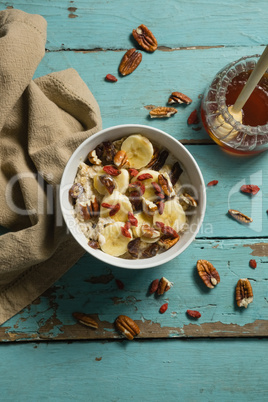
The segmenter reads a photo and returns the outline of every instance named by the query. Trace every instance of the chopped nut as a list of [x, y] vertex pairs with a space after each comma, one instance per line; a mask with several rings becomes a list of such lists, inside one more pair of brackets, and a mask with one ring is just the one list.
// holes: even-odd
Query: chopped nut
[[187, 193], [184, 193], [180, 195], [179, 199], [180, 203], [185, 211], [186, 210], [189, 208], [194, 208], [198, 206], [198, 205], [195, 199]]
[[83, 313], [78, 312], [74, 312], [72, 315], [79, 323], [89, 327], [97, 329], [98, 327], [98, 323], [91, 317]]
[[244, 278], [246, 279], [239, 279], [238, 283], [237, 281], [236, 292], [236, 299], [238, 307], [243, 307], [247, 308], [249, 304], [253, 302], [253, 293], [251, 285], [248, 279]]
[[232, 217], [240, 223], [248, 224], [249, 223], [253, 221], [253, 219], [249, 217], [237, 210], [229, 209], [228, 212]]
[[162, 190], [164, 194], [168, 197], [170, 197], [171, 194], [173, 189], [171, 188], [168, 180], [163, 174], [159, 174], [158, 178], [158, 182], [161, 187]]
[[157, 107], [153, 109], [149, 112], [151, 118], [168, 118], [177, 113], [177, 111], [175, 108], [171, 107]]
[[154, 243], [151, 245], [142, 252], [142, 258], [149, 258], [153, 257], [158, 253], [159, 249], [160, 248], [158, 244]]
[[123, 315], [119, 315], [116, 320], [115, 322], [115, 326], [119, 332], [121, 332], [127, 339], [132, 340], [135, 336], [139, 335], [140, 331], [139, 327], [138, 326], [130, 317]]
[[192, 103], [192, 99], [182, 93], [178, 92], [172, 92], [172, 93], [168, 101], [169, 104], [177, 103], [178, 104], [188, 104]]
[[197, 263], [197, 270], [200, 277], [203, 281], [206, 286], [210, 288], [212, 288], [220, 282], [220, 277], [218, 272], [215, 268], [209, 261], [205, 260], [198, 260]]
[[91, 151], [90, 151], [88, 155], [88, 158], [89, 162], [93, 164], [94, 165], [101, 165], [102, 163], [102, 162], [98, 157], [95, 149]]
[[143, 49], [147, 51], [152, 52], [156, 50], [157, 48], [157, 41], [156, 39], [150, 30], [143, 24], [141, 24], [138, 28], [134, 29], [133, 29], [132, 33], [134, 38]]
[[141, 235], [141, 239], [145, 242], [149, 243], [156, 242], [159, 240], [160, 236], [160, 232], [157, 230], [156, 230], [149, 225], [147, 224], [143, 224], [140, 229]]
[[114, 158], [114, 163], [118, 169], [120, 169], [125, 166], [129, 166], [129, 162], [128, 161], [126, 152], [122, 150], [121, 150], [117, 152]]
[[79, 197], [83, 192], [84, 190], [82, 185], [80, 184], [82, 183], [76, 183], [70, 188], [69, 193], [69, 195], [74, 199], [80, 198]]
[[159, 239], [158, 244], [159, 246], [165, 248], [167, 250], [174, 246], [179, 240], [180, 239], [179, 237], [173, 238], [167, 235], [164, 235]]
[[142, 202], [143, 212], [148, 215], [152, 215], [156, 212], [158, 208], [156, 204], [143, 197], [142, 198]]
[[112, 194], [115, 188], [115, 183], [112, 177], [107, 175], [102, 175], [98, 177], [101, 182], [106, 188], [109, 194]]
[[128, 251], [130, 255], [134, 258], [138, 258], [139, 256], [141, 242], [140, 238], [135, 238], [137, 239], [131, 240], [128, 244]]
[[169, 281], [169, 280], [164, 277], [162, 277], [159, 282], [158, 288], [157, 290], [157, 294], [160, 295], [161, 295], [168, 291], [173, 285], [173, 283]]

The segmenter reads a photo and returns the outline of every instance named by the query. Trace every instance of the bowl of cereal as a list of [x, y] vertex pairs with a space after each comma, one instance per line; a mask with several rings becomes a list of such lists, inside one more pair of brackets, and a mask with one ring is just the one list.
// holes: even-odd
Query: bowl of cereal
[[161, 265], [178, 256], [192, 243], [202, 224], [206, 206], [206, 191], [202, 174], [196, 162], [188, 150], [169, 134], [149, 126], [133, 124], [110, 127], [103, 130], [84, 141], [71, 156], [64, 170], [60, 186], [60, 200], [61, 210], [68, 229], [80, 245], [91, 255], [109, 264], [119, 267], [131, 269], [142, 269]]

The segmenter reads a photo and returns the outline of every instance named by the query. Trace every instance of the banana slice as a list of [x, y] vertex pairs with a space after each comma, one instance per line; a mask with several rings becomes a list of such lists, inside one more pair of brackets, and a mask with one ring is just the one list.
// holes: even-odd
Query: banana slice
[[143, 183], [145, 187], [145, 192], [142, 196], [152, 202], [154, 201], [156, 197], [154, 188], [153, 187], [151, 183], [153, 182], [157, 182], [158, 184], [158, 180], [159, 172], [153, 170], [147, 169], [143, 169], [145, 170], [141, 170], [138, 175], [131, 180], [131, 182], [133, 182], [137, 181], [139, 176], [143, 174], [148, 173], [153, 177], [142, 181], [142, 185]]
[[123, 194], [127, 191], [129, 183], [129, 174], [127, 170], [125, 169], [119, 169], [121, 170], [121, 174], [117, 176], [114, 177], [115, 183], [116, 181], [117, 189], [117, 190]]
[[151, 216], [146, 215], [144, 212], [140, 212], [134, 215], [135, 217], [138, 221], [138, 226], [136, 227], [132, 227], [132, 230], [134, 237], [141, 237], [141, 226], [144, 224], [151, 226], [153, 225], [153, 217]]
[[[125, 169], [121, 169], [121, 174], [117, 176], [113, 176], [113, 179], [116, 185], [116, 189], [122, 193], [124, 194], [128, 188], [129, 180], [129, 174], [127, 170]], [[93, 179], [93, 184], [95, 188], [99, 193], [100, 194], [105, 195], [109, 194], [106, 188], [101, 182], [99, 179], [100, 175], [106, 174], [102, 169], [102, 171], [96, 174]]]
[[186, 216], [184, 211], [182, 207], [179, 203], [176, 198], [174, 198], [170, 200], [165, 202], [165, 206], [164, 211], [162, 215], [159, 214], [158, 211], [153, 215], [153, 223], [157, 222], [163, 222], [166, 226], [170, 226], [171, 227], [178, 232], [181, 231], [186, 223]]
[[[128, 212], [133, 212], [131, 203], [130, 202], [127, 196], [124, 195], [119, 192], [120, 191], [114, 190], [112, 194], [107, 196], [103, 198], [102, 203], [106, 203], [110, 205], [116, 205], [118, 202], [120, 205], [120, 210], [113, 216], [112, 217], [115, 221], [126, 222], [128, 219]], [[101, 205], [100, 212], [100, 216], [103, 218], [109, 217], [109, 213], [111, 209], [102, 207]]]
[[129, 230], [130, 234], [131, 234], [131, 238], [125, 237], [122, 233], [121, 231], [121, 227], [124, 226], [124, 222], [116, 222], [114, 223], [106, 226], [102, 234], [104, 236], [105, 240], [105, 241], [101, 246], [102, 251], [110, 255], [117, 257], [122, 255], [127, 252], [127, 247], [130, 240], [131, 242], [132, 237], [131, 230]]
[[139, 134], [135, 134], [130, 136], [122, 143], [121, 150], [125, 150], [131, 168], [139, 169], [147, 165], [150, 161], [154, 153], [153, 146], [149, 140], [143, 136]]

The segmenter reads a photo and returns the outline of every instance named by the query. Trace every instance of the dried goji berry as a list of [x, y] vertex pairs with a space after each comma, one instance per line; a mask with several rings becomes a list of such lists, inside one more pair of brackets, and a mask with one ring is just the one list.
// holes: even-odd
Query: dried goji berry
[[144, 184], [140, 183], [142, 182], [136, 181], [134, 182], [129, 184], [129, 188], [133, 188], [138, 191], [139, 191], [140, 195], [143, 195], [145, 192], [145, 188]]
[[159, 311], [161, 314], [165, 313], [168, 307], [168, 303], [163, 304], [160, 308]]
[[139, 171], [133, 168], [130, 168], [128, 169], [130, 176], [135, 177], [139, 174]]
[[122, 235], [128, 238], [131, 238], [131, 235], [128, 229], [127, 229], [123, 226], [122, 225], [121, 230]]
[[187, 314], [191, 317], [193, 318], [197, 318], [197, 319], [201, 317], [201, 313], [197, 311], [193, 310], [187, 310]]
[[127, 221], [124, 226], [125, 229], [128, 230], [130, 229], [131, 225], [132, 224], [128, 221]]
[[128, 212], [128, 218], [131, 225], [136, 227], [138, 226], [138, 222], [137, 218], [135, 218], [134, 214], [132, 212]]
[[250, 267], [254, 269], [257, 267], [257, 263], [256, 260], [252, 259], [249, 261], [249, 263]]
[[154, 188], [156, 194], [161, 193], [162, 193], [162, 190], [159, 184], [155, 182], [151, 182], [151, 183]]
[[169, 235], [175, 238], [179, 237], [179, 235], [172, 227], [164, 225], [164, 223], [162, 222], [157, 221], [155, 224], [161, 231], [164, 234]]
[[157, 202], [158, 211], [159, 215], [162, 215], [164, 211], [165, 203], [162, 201], [158, 201], [160, 202]]
[[207, 185], [208, 186], [214, 186], [218, 184], [218, 180], [214, 180], [210, 181]]
[[117, 279], [115, 279], [118, 289], [123, 290], [124, 288], [124, 284], [121, 280]]
[[142, 181], [144, 180], [153, 178], [153, 176], [149, 173], [145, 173], [140, 175], [136, 178], [141, 181]]
[[153, 280], [150, 286], [149, 293], [151, 294], [155, 293], [158, 288], [159, 283], [159, 279], [155, 279], [154, 282]]
[[103, 167], [103, 170], [108, 174], [112, 176], [117, 176], [121, 174], [121, 171], [110, 165], [107, 165]]
[[257, 185], [253, 185], [249, 184], [250, 185], [242, 185], [240, 189], [240, 191], [245, 193], [249, 193], [253, 195], [257, 194], [258, 193], [260, 189]]
[[103, 203], [100, 205], [104, 208], [110, 209], [111, 211], [109, 212], [109, 216], [114, 216], [120, 209], [120, 205], [118, 202], [116, 205], [112, 205], [107, 203]]
[[117, 82], [117, 78], [111, 74], [107, 74], [105, 78], [107, 81], [112, 82]]
[[194, 124], [198, 124], [199, 123], [199, 119], [196, 108], [190, 115], [188, 118], [187, 123], [190, 125]]

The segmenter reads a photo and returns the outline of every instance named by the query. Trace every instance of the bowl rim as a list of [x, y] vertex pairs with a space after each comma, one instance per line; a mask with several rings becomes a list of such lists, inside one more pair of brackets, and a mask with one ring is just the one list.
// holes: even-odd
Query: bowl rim
[[[162, 265], [174, 259], [175, 258], [188, 248], [195, 238], [201, 227], [204, 219], [206, 208], [206, 187], [202, 173], [196, 161], [192, 155], [183, 144], [182, 144], [174, 137], [162, 130], [148, 125], [136, 124], [120, 124], [122, 125], [111, 126], [101, 130], [84, 140], [75, 150], [70, 157], [64, 169], [61, 179], [59, 189], [60, 210], [67, 227], [73, 237], [87, 253], [107, 264], [121, 268], [136, 270], [151, 268]], [[200, 195], [203, 199], [203, 203], [200, 212], [199, 222], [196, 225], [196, 229], [191, 234], [191, 236], [182, 247], [173, 254], [165, 257], [161, 257], [161, 261], [156, 260], [149, 262], [155, 257], [144, 259], [133, 260], [138, 263], [135, 267], [128, 266], [128, 262], [132, 260], [111, 256], [103, 252], [95, 253], [96, 250], [92, 249], [86, 249], [80, 240], [75, 234], [69, 224], [68, 217], [64, 210], [63, 201], [63, 187], [66, 180], [69, 165], [75, 157], [87, 144], [91, 142], [93, 138], [99, 137], [112, 130], [122, 129], [123, 128], [134, 128], [142, 131], [137, 133], [143, 134], [142, 130], [151, 130], [156, 131], [161, 135], [167, 137], [182, 149], [190, 159], [198, 173], [201, 184]], [[134, 133], [126, 134], [126, 136], [133, 135]], [[160, 254], [163, 256], [165, 252]], [[110, 257], [112, 261], [108, 261]]]

